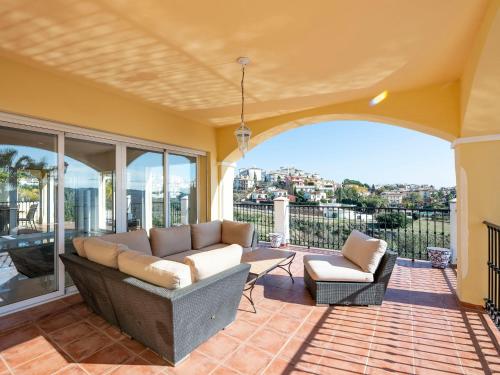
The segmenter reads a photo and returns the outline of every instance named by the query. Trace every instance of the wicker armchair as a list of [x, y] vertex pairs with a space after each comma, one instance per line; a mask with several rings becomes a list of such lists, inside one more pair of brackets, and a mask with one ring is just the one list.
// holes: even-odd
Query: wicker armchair
[[311, 278], [306, 268], [304, 268], [304, 278], [306, 286], [315, 300], [317, 305], [381, 305], [397, 258], [397, 253], [390, 251], [386, 251], [375, 273], [373, 282], [350, 282], [328, 281], [316, 281]]

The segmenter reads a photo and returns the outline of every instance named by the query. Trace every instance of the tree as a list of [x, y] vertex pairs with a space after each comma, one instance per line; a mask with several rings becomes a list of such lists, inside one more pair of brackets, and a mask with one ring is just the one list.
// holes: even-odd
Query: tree
[[386, 213], [381, 213], [376, 216], [376, 219], [380, 227], [381, 228], [392, 229], [401, 228], [405, 228], [410, 220], [404, 213], [398, 212], [384, 212]]
[[348, 187], [342, 187], [336, 190], [335, 192], [335, 196], [337, 200], [337, 202], [347, 204], [352, 204], [361, 205], [362, 198], [358, 191], [355, 188], [351, 186], [346, 186]]
[[374, 213], [376, 208], [382, 208], [387, 207], [388, 203], [388, 201], [382, 197], [373, 195], [365, 198], [362, 201], [362, 206], [367, 208], [366, 212], [369, 213]]
[[415, 192], [410, 192], [407, 196], [403, 198], [403, 206], [407, 208], [413, 209], [422, 208], [424, 205], [424, 200], [421, 195]]

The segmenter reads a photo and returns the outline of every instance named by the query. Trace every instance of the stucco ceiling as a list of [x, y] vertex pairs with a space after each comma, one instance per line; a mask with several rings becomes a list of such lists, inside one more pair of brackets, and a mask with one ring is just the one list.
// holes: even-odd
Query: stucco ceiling
[[99, 0], [2, 0], [0, 4], [0, 52], [4, 57], [25, 61], [111, 89], [157, 105], [208, 125], [218, 126], [236, 123], [239, 118], [240, 94], [239, 90], [240, 68], [234, 61], [240, 55], [250, 56], [252, 62], [247, 71], [247, 119], [255, 119], [372, 96], [383, 90], [398, 91], [456, 80], [461, 76], [467, 56], [482, 19], [487, 4], [487, 0], [389, 0], [259, 1], [229, 0], [223, 1]]

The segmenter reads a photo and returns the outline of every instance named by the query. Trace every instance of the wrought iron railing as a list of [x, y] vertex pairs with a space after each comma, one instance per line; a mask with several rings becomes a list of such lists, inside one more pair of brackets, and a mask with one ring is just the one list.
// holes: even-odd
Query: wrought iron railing
[[233, 209], [233, 214], [234, 220], [239, 221], [249, 222], [254, 224], [259, 236], [259, 240], [268, 241], [268, 234], [274, 231], [274, 204], [234, 204]]
[[485, 221], [484, 223], [487, 227], [488, 233], [488, 296], [485, 300], [485, 307], [490, 316], [497, 327], [500, 328], [500, 226]]
[[450, 211], [446, 209], [430, 209], [376, 208], [365, 208], [350, 206], [326, 206], [290, 205], [290, 243], [296, 245], [333, 249], [341, 249], [352, 230], [356, 229], [373, 237], [383, 239], [387, 242], [390, 249], [398, 252], [399, 256], [414, 259], [428, 259], [427, 250], [428, 246], [450, 247]]

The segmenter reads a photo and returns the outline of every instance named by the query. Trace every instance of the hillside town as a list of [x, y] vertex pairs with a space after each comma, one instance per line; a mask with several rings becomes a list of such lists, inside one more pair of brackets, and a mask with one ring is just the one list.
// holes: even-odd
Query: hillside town
[[450, 200], [456, 197], [456, 187], [443, 187], [438, 189], [431, 185], [406, 184], [402, 183], [378, 185], [371, 185], [355, 180], [348, 179], [338, 182], [321, 177], [318, 173], [305, 171], [291, 166], [268, 171], [257, 167], [243, 168], [239, 170], [234, 180], [234, 202], [269, 203], [280, 197], [287, 197], [291, 203], [319, 205], [358, 205], [372, 207], [436, 208], [447, 208]]

